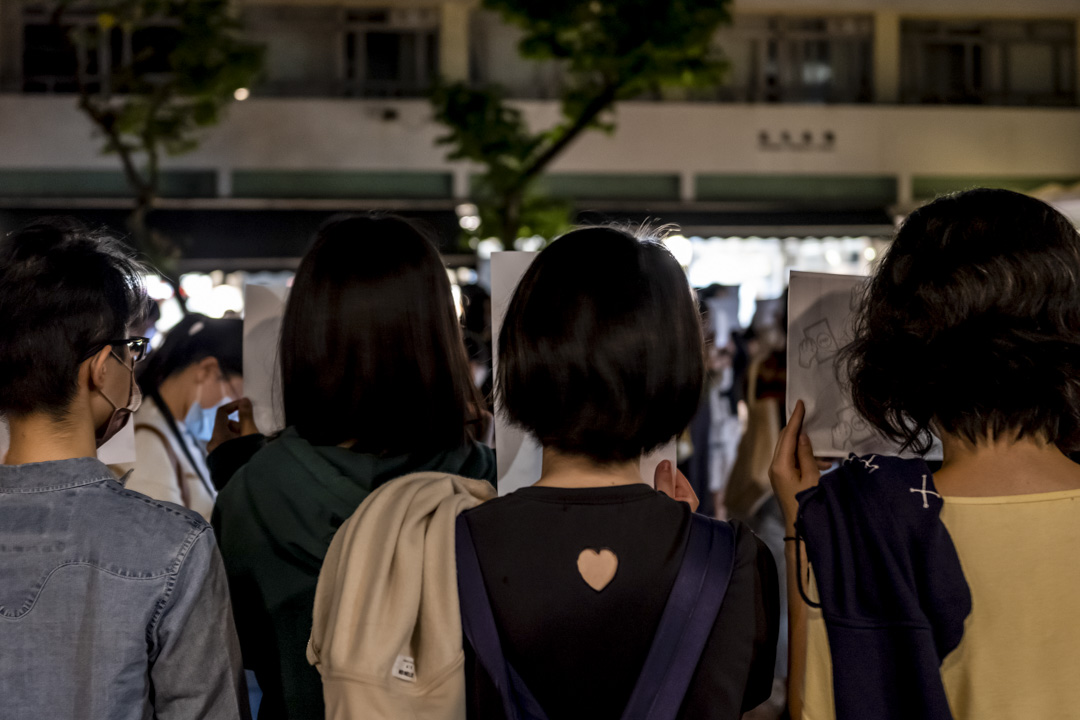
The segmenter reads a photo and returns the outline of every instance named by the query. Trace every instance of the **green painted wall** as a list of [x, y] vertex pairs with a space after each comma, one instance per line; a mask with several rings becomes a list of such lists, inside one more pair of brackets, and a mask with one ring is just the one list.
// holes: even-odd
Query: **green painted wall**
[[446, 198], [452, 197], [452, 177], [449, 173], [427, 172], [300, 171], [263, 171], [243, 170], [232, 173], [232, 193], [234, 197], [249, 198]]
[[542, 177], [538, 183], [540, 189], [556, 197], [590, 200], [664, 200], [673, 201], [679, 199], [679, 179], [678, 175], [660, 174], [567, 173], [552, 173]]
[[695, 192], [697, 200], [718, 201], [804, 201], [823, 200], [849, 202], [874, 206], [887, 206], [897, 201], [897, 179], [892, 176], [865, 176], [835, 175], [701, 174], [695, 178]]
[[[0, 170], [0, 197], [51, 198], [114, 198], [131, 197], [132, 193], [121, 171], [97, 170]], [[187, 170], [163, 171], [161, 178], [161, 193], [162, 197], [197, 198], [215, 197], [217, 192], [215, 171]]]
[[[560, 198], [590, 200], [664, 200], [673, 201], [679, 199], [679, 179], [677, 175], [665, 174], [578, 173], [549, 173], [537, 179], [536, 190], [545, 194]], [[475, 194], [480, 176], [475, 175], [470, 178], [471, 188]]]

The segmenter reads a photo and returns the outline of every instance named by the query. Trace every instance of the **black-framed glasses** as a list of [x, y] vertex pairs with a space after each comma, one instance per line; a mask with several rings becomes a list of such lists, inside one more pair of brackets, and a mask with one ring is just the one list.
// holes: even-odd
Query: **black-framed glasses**
[[96, 345], [94, 349], [85, 356], [87, 358], [92, 356], [105, 347], [115, 347], [126, 346], [130, 352], [134, 365], [144, 359], [149, 349], [149, 339], [145, 337], [131, 337], [129, 338], [105, 341]]

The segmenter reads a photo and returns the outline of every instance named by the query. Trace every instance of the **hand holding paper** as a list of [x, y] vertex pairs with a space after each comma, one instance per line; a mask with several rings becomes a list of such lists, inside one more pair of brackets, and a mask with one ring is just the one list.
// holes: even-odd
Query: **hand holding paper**
[[797, 403], [788, 423], [781, 432], [769, 471], [769, 478], [785, 519], [786, 535], [794, 535], [794, 525], [798, 510], [798, 504], [794, 496], [803, 490], [816, 485], [820, 477], [820, 471], [809, 436], [803, 430], [803, 423], [805, 416], [805, 405], [801, 400]]

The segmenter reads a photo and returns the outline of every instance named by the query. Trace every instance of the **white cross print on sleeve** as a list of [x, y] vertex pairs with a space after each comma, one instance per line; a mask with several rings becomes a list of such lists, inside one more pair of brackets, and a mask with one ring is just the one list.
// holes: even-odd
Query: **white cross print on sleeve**
[[922, 488], [910, 488], [910, 492], [914, 493], [918, 493], [922, 495], [924, 509], [929, 508], [928, 497], [929, 495], [933, 495], [941, 499], [941, 495], [933, 491], [927, 490], [927, 477], [924, 473], [922, 476]]

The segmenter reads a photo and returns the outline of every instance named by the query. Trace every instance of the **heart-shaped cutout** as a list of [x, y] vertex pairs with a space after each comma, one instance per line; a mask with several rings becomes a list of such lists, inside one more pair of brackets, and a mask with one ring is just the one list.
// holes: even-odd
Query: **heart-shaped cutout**
[[587, 548], [580, 553], [577, 562], [579, 572], [584, 580], [593, 590], [600, 592], [611, 582], [617, 572], [618, 564], [618, 559], [613, 551], [607, 548], [602, 548], [598, 551], [593, 549]]

